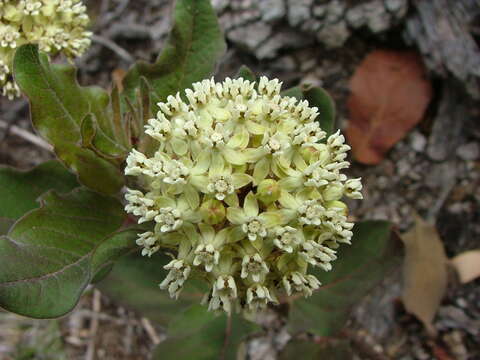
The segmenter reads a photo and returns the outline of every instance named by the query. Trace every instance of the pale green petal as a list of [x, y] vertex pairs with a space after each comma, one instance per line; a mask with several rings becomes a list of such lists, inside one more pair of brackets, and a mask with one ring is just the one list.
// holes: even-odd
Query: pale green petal
[[244, 154], [247, 160], [247, 162], [255, 162], [259, 160], [267, 154], [266, 150], [260, 147], [258, 148], [249, 148], [244, 150]]
[[231, 114], [227, 109], [219, 107], [220, 106], [210, 106], [208, 109], [209, 112], [217, 121], [224, 122], [231, 118]]
[[248, 184], [253, 180], [251, 176], [246, 174], [243, 174], [237, 173], [232, 175], [233, 184], [236, 190]]
[[206, 172], [208, 169], [210, 165], [211, 161], [211, 151], [209, 150], [202, 150], [199, 155], [196, 162], [195, 166], [191, 169], [191, 174], [196, 175], [202, 174]]
[[210, 113], [205, 109], [201, 109], [197, 112], [199, 112], [198, 121], [199, 128], [201, 128], [206, 129], [211, 127], [213, 123], [213, 119]]
[[234, 165], [243, 165], [248, 161], [247, 157], [243, 151], [238, 150], [234, 150], [227, 147], [221, 150], [223, 155], [227, 161]]
[[244, 212], [241, 208], [230, 207], [226, 209], [228, 210], [226, 215], [228, 220], [233, 224], [242, 224], [247, 221], [247, 217]]
[[238, 195], [235, 193], [231, 193], [233, 194], [230, 194], [223, 200], [228, 206], [233, 207], [239, 207], [239, 202]]
[[296, 153], [293, 159], [293, 161], [295, 165], [298, 170], [303, 172], [308, 166], [304, 159], [303, 158], [299, 153]]
[[257, 216], [259, 212], [259, 209], [258, 202], [253, 192], [249, 192], [245, 198], [244, 203], [245, 216], [250, 217]]
[[212, 243], [214, 239], [215, 235], [215, 231], [213, 227], [209, 225], [203, 223], [199, 223], [201, 224], [198, 224], [198, 227], [205, 243]]
[[218, 175], [223, 173], [225, 163], [223, 158], [219, 152], [214, 152], [212, 156], [212, 162], [210, 167], [209, 174], [210, 176], [214, 175]]
[[191, 185], [188, 185], [184, 187], [184, 189], [185, 197], [191, 209], [194, 210], [198, 208], [200, 201], [199, 195], [197, 190]]
[[241, 226], [236, 226], [231, 228], [228, 236], [227, 243], [231, 243], [239, 241], [246, 237], [246, 235], [244, 231], [242, 230]]
[[172, 148], [175, 153], [180, 156], [182, 156], [186, 154], [188, 150], [188, 146], [186, 142], [178, 138], [172, 138], [171, 141]]
[[[185, 194], [182, 194], [177, 200], [177, 204], [176, 206], [179, 210], [184, 211], [190, 208], [190, 206], [189, 202], [186, 197]], [[183, 189], [185, 189], [184, 186]]]
[[227, 239], [228, 236], [230, 232], [230, 228], [225, 228], [218, 232], [216, 236], [215, 237], [213, 244], [216, 248], [217, 247], [221, 246], [226, 243]]
[[158, 196], [160, 197], [156, 197], [155, 200], [156, 205], [160, 208], [169, 207], [176, 207], [176, 203], [174, 199], [168, 197], [162, 196]]
[[227, 144], [228, 147], [235, 148], [243, 149], [247, 147], [249, 142], [249, 138], [250, 136], [247, 130], [242, 126], [236, 131], [234, 135], [229, 141]]
[[281, 194], [279, 200], [280, 203], [283, 207], [291, 209], [296, 209], [300, 204], [295, 198], [295, 197], [288, 192], [282, 189]]
[[208, 186], [210, 180], [209, 179], [207, 176], [203, 175], [197, 175], [195, 176], [191, 176], [189, 182], [195, 187], [201, 191], [205, 193], [207, 192], [207, 184]]
[[284, 219], [282, 215], [283, 214], [278, 211], [272, 211], [268, 212], [264, 212], [259, 215], [259, 218], [262, 219], [266, 227], [269, 228], [275, 226], [283, 225], [283, 221]]
[[270, 159], [266, 157], [265, 157], [256, 163], [254, 169], [253, 174], [254, 184], [257, 185], [263, 180], [266, 178], [270, 170]]
[[247, 120], [245, 124], [248, 130], [251, 134], [258, 135], [262, 135], [264, 134], [266, 130], [265, 126], [262, 125], [250, 120]]
[[161, 244], [166, 245], [178, 245], [184, 238], [183, 234], [181, 234], [177, 232], [173, 232], [169, 233], [163, 234], [160, 240]]
[[302, 187], [303, 184], [303, 180], [301, 176], [296, 176], [298, 177], [286, 177], [279, 181], [279, 186], [283, 189], [288, 191], [292, 191]]

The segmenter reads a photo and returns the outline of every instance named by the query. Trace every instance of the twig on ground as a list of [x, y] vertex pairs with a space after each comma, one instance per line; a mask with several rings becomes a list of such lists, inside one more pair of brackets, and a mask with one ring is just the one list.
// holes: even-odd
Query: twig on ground
[[14, 135], [18, 136], [27, 141], [45, 150], [49, 151], [53, 151], [53, 147], [41, 138], [34, 134], [15, 125], [10, 125], [4, 121], [0, 119], [0, 129], [4, 129], [8, 132]]
[[89, 341], [85, 358], [85, 360], [94, 360], [95, 356], [95, 340], [99, 322], [97, 314], [101, 311], [101, 294], [96, 288], [93, 292], [93, 297], [92, 301], [93, 305], [93, 311], [90, 326]]
[[148, 319], [143, 317], [141, 320], [141, 323], [143, 327], [147, 333], [151, 340], [154, 345], [158, 345], [161, 341], [161, 340], [152, 324], [151, 323]]
[[121, 59], [130, 64], [134, 62], [134, 60], [132, 56], [124, 49], [111, 40], [102, 36], [97, 35], [93, 34], [95, 35], [92, 35], [92, 40], [108, 48], [117, 54]]

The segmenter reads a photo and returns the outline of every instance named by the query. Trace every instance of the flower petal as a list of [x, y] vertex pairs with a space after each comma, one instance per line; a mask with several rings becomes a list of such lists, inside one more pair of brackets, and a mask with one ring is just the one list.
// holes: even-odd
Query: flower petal
[[233, 224], [243, 224], [247, 219], [247, 217], [244, 212], [242, 208], [229, 207], [228, 209], [227, 207], [227, 212], [226, 216], [229, 221]]
[[244, 203], [244, 207], [245, 215], [248, 217], [253, 217], [258, 215], [259, 211], [258, 201], [253, 193], [254, 192], [249, 192], [245, 198]]
[[236, 173], [232, 175], [233, 187], [234, 185], [235, 189], [238, 189], [248, 184], [253, 180], [251, 176], [246, 174]]

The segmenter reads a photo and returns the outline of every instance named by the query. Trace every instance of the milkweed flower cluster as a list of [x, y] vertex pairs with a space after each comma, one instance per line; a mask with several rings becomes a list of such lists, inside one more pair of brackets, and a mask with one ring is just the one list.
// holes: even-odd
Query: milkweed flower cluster
[[137, 177], [142, 189], [128, 189], [126, 211], [139, 217], [139, 223], [152, 222], [152, 230], [139, 235], [138, 244], [143, 247], [142, 254], [150, 256], [161, 248], [175, 249], [176, 257], [164, 267], [170, 272], [159, 286], [177, 298], [189, 277], [197, 274], [209, 283], [210, 289], [204, 299], [209, 305], [209, 309], [229, 312], [237, 306], [253, 311], [276, 301], [278, 292], [308, 296], [321, 285], [319, 280], [309, 272], [309, 267], [331, 270], [338, 246], [351, 240], [353, 223], [347, 220], [347, 205], [341, 200], [345, 196], [355, 199], [362, 199], [360, 179], [348, 179], [341, 171], [350, 165], [346, 160], [349, 147], [339, 132], [327, 137], [317, 121], [318, 109], [294, 98], [280, 95], [281, 82], [263, 77], [257, 83], [241, 79], [227, 79], [222, 83], [206, 80], [193, 84], [193, 89], [185, 90], [185, 102], [179, 94], [168, 97], [166, 102], [158, 104], [159, 110], [156, 117], [148, 121], [145, 132], [158, 142], [158, 149], [151, 158], [134, 149], [127, 158], [126, 174]]
[[0, 0], [0, 89], [2, 94], [10, 99], [20, 95], [20, 91], [12, 76], [12, 64], [15, 51], [20, 45], [27, 43], [38, 44], [40, 50], [50, 54], [62, 52], [69, 57], [76, 57], [81, 55], [90, 45], [91, 32], [86, 30], [89, 20], [86, 10], [86, 6], [82, 4], [81, 0]]

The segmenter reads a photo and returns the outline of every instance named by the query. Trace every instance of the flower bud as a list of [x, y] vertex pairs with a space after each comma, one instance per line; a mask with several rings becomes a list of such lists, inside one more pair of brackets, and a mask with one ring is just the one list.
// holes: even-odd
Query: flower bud
[[200, 213], [203, 221], [210, 225], [215, 225], [221, 222], [225, 219], [225, 208], [222, 202], [216, 199], [209, 199], [204, 201], [200, 208]]
[[277, 181], [270, 179], [266, 179], [261, 181], [257, 189], [257, 198], [266, 205], [268, 205], [274, 202], [279, 199], [280, 195], [280, 187]]

